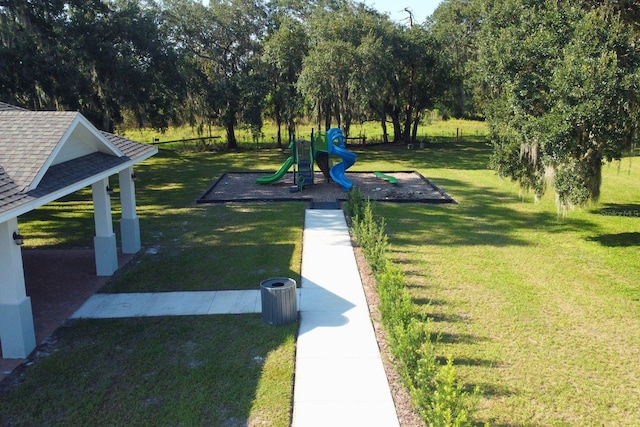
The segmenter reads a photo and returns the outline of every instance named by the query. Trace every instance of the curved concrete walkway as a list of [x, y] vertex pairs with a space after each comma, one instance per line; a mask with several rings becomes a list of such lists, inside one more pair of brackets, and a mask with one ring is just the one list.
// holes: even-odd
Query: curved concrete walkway
[[[372, 427], [391, 427], [400, 426], [370, 318], [366, 300], [343, 212], [339, 210], [306, 210], [303, 240], [301, 283], [298, 291], [299, 331], [297, 342], [294, 391], [293, 427], [349, 427], [361, 425]], [[182, 292], [138, 294], [95, 294], [71, 318], [104, 318], [175, 315], [195, 315], [261, 312], [260, 290], [240, 291]]]

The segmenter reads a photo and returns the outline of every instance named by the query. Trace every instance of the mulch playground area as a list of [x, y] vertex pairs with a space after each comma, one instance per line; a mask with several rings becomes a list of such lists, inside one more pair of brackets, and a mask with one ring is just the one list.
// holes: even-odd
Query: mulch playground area
[[[274, 173], [267, 171], [263, 172], [225, 172], [208, 187], [198, 199], [197, 203], [253, 202], [298, 201], [309, 202], [312, 206], [327, 204], [337, 206], [342, 202], [347, 200], [347, 193], [338, 185], [328, 181], [321, 172], [315, 172], [314, 177], [314, 184], [306, 187], [300, 192], [294, 182], [294, 174], [290, 172], [277, 182], [270, 184], [257, 184], [255, 179]], [[396, 172], [383, 172], [386, 177], [395, 178], [396, 184], [391, 180], [379, 177], [373, 172], [347, 172], [346, 176], [362, 193], [364, 198], [372, 201], [391, 202], [427, 203], [431, 204], [454, 203], [456, 201], [419, 173], [414, 171]]]

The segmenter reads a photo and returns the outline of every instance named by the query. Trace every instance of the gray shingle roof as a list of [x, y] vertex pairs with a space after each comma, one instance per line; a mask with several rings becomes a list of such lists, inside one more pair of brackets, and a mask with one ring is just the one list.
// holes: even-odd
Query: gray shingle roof
[[73, 121], [80, 114], [76, 112], [54, 112], [50, 111], [34, 112], [26, 111], [0, 111], [0, 163], [6, 172], [22, 190], [29, 187], [52, 153]]
[[71, 124], [80, 113], [74, 112], [50, 112], [46, 111], [34, 112], [22, 109], [0, 102], [0, 214], [7, 212], [38, 199], [134, 160], [147, 158], [157, 152], [156, 147], [136, 142], [105, 132], [100, 132], [112, 144], [123, 153], [123, 157], [96, 152], [49, 167], [36, 188], [29, 191], [29, 185], [45, 164]]
[[0, 102], [0, 111], [28, 111], [28, 110], [9, 104], [2, 102]]

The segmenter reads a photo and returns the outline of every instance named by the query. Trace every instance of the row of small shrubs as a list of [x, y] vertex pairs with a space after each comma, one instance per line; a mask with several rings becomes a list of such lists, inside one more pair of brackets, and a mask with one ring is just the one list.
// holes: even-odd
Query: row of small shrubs
[[411, 396], [413, 404], [426, 424], [435, 427], [472, 426], [471, 417], [480, 391], [476, 390], [471, 394], [465, 391], [461, 382], [457, 379], [453, 362], [450, 357], [445, 365], [438, 362], [435, 349], [438, 344], [438, 336], [434, 334], [430, 319], [417, 313], [406, 285], [406, 277], [399, 267], [389, 260], [387, 253], [388, 249], [388, 240], [385, 230], [385, 219], [375, 215], [370, 200], [365, 201], [360, 190], [355, 187], [349, 191], [346, 207], [347, 216], [351, 219], [351, 229], [357, 243], [361, 248], [375, 277], [382, 323], [389, 337], [391, 351], [399, 365], [397, 369]]

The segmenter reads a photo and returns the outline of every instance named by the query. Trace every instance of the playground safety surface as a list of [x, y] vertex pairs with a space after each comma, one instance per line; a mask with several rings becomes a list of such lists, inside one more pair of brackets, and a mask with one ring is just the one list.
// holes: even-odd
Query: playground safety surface
[[[347, 200], [347, 193], [339, 186], [332, 182], [328, 182], [321, 172], [315, 172], [314, 177], [314, 184], [299, 191], [294, 183], [294, 174], [290, 171], [280, 180], [272, 184], [261, 185], [256, 183], [257, 178], [274, 173], [268, 171], [264, 172], [226, 172], [216, 179], [202, 194], [198, 199], [196, 203], [215, 203], [260, 201], [264, 202], [275, 201], [300, 201], [314, 203], [337, 203]], [[395, 178], [398, 182], [394, 185], [387, 180], [378, 177], [372, 172], [347, 172], [346, 177], [362, 192], [364, 199], [387, 202], [422, 203], [436, 204], [449, 203], [456, 203], [454, 199], [426, 178], [416, 171], [403, 171], [401, 172], [384, 172], [385, 175]]]

